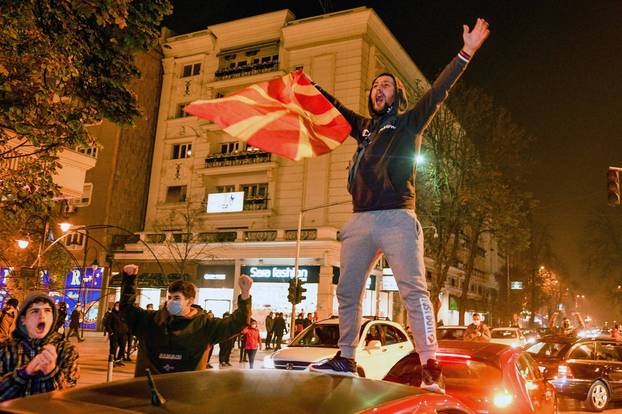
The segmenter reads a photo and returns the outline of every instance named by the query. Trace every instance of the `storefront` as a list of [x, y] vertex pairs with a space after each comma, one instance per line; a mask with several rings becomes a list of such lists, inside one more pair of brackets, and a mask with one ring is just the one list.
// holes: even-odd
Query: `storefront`
[[207, 311], [211, 310], [216, 317], [221, 317], [226, 312], [231, 312], [233, 309], [234, 293], [235, 275], [235, 267], [232, 263], [231, 265], [199, 265], [198, 267], [196, 280], [193, 280], [198, 289], [196, 303]]
[[82, 304], [84, 313], [81, 327], [85, 329], [93, 330], [97, 328], [97, 324], [103, 277], [105, 268], [99, 267], [94, 268], [90, 267], [85, 269], [79, 268], [75, 268], [66, 275], [65, 279], [64, 290], [61, 292], [49, 292], [55, 302], [59, 302], [64, 301], [67, 305], [68, 316], [70, 316], [78, 303]]

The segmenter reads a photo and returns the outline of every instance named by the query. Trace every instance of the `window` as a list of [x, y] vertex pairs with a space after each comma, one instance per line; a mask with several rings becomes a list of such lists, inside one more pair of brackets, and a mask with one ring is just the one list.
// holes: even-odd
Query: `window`
[[183, 159], [188, 158], [191, 156], [191, 152], [192, 144], [188, 143], [184, 143], [186, 144], [177, 144], [173, 145], [172, 158], [173, 159]]
[[379, 341], [384, 345], [385, 345], [383, 340], [382, 331], [380, 324], [375, 324], [370, 326], [368, 331], [365, 337], [365, 344], [367, 347], [370, 343], [370, 342], [375, 340]]
[[235, 185], [225, 185], [221, 186], [217, 186], [216, 188], [216, 192], [221, 193], [226, 193], [235, 192]]
[[522, 353], [516, 362], [516, 367], [518, 371], [523, 378], [528, 381], [535, 381], [541, 378], [541, 374], [537, 364], [530, 355], [526, 353]]
[[83, 148], [79, 148], [78, 150], [79, 152], [91, 157], [96, 158], [97, 158], [98, 149], [97, 146], [89, 146], [91, 147]]
[[192, 233], [173, 233], [173, 239], [175, 243], [187, 243], [191, 242], [192, 238]]
[[592, 360], [594, 359], [594, 343], [583, 343], [574, 348], [571, 352], [569, 359], [573, 359]]
[[200, 74], [201, 67], [201, 63], [197, 63], [193, 64], [185, 65], [183, 67], [182, 74], [182, 78], [186, 77], [195, 76]]
[[69, 234], [66, 238], [65, 241], [66, 246], [70, 248], [79, 248], [83, 247], [84, 241], [84, 234], [82, 233], [77, 232]]
[[189, 114], [184, 111], [184, 109], [187, 104], [188, 103], [181, 103], [183, 104], [178, 104], [176, 111], [175, 117], [177, 118], [181, 118], [190, 116]]
[[220, 153], [225, 154], [227, 154], [239, 151], [241, 146], [239, 141], [236, 141], [232, 142], [227, 142], [221, 143], [221, 149]]
[[181, 186], [171, 186], [167, 188], [166, 203], [170, 203], [185, 202], [187, 193], [187, 185]]
[[616, 362], [622, 362], [620, 351], [622, 351], [622, 344], [620, 344], [609, 342], [597, 342], [596, 347], [596, 359], [599, 360], [609, 361]]
[[267, 209], [268, 193], [268, 183], [259, 183], [257, 184], [245, 184], [240, 186], [240, 190], [244, 192], [244, 210], [258, 210]]
[[83, 187], [83, 191], [81, 196], [82, 197], [70, 200], [70, 204], [75, 207], [85, 207], [90, 205], [92, 196], [93, 184], [91, 183], [85, 183]]
[[383, 324], [384, 333], [385, 339], [385, 344], [388, 345], [395, 344], [408, 341], [407, 337], [400, 331], [394, 327], [390, 325]]

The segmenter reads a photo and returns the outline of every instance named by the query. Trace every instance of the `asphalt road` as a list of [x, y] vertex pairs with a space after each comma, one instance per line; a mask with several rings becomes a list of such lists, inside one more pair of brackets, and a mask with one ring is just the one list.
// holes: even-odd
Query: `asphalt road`
[[[85, 332], [85, 341], [81, 343], [77, 344], [80, 356], [79, 359], [81, 375], [78, 385], [80, 387], [106, 382], [108, 342], [106, 337], [101, 333], [89, 332]], [[560, 402], [560, 412], [565, 414], [590, 412], [584, 408], [583, 403], [568, 399], [562, 399]], [[113, 368], [113, 380], [127, 379], [132, 378], [135, 366], [134, 362], [126, 362], [126, 366]], [[247, 363], [239, 363], [239, 351], [235, 348], [231, 356], [232, 367], [223, 369], [233, 369], [248, 368]], [[609, 408], [603, 412], [607, 414], [622, 414], [622, 403], [611, 404]], [[263, 365], [263, 359], [267, 351], [259, 351], [256, 357], [255, 366], [256, 369], [261, 369]], [[218, 369], [218, 349], [216, 348], [211, 360], [214, 369]], [[75, 343], [75, 339], [70, 340]], [[135, 358], [135, 354], [131, 357]]]

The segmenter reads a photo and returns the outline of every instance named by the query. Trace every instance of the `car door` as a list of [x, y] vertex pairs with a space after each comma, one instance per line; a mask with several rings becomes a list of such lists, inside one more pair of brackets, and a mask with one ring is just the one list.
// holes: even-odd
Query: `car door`
[[596, 359], [605, 365], [605, 376], [606, 376], [612, 391], [612, 399], [618, 399], [622, 394], [622, 343], [611, 341], [596, 341]]
[[392, 325], [385, 323], [381, 323], [384, 333], [385, 344], [387, 348], [387, 362], [389, 369], [403, 357], [412, 351], [414, 348], [408, 337], [399, 329]]
[[537, 363], [529, 353], [525, 352], [521, 352], [516, 361], [516, 366], [521, 377], [524, 382], [523, 385], [525, 394], [529, 400], [532, 409], [534, 413], [549, 414], [555, 413], [555, 391], [552, 385], [547, 381], [541, 373]]
[[366, 378], [381, 379], [391, 367], [386, 367], [386, 356], [387, 350], [384, 339], [384, 333], [381, 324], [375, 320], [366, 325], [362, 333], [357, 354], [357, 362], [364, 371]]
[[565, 362], [570, 368], [574, 378], [567, 381], [583, 381], [587, 380], [592, 381], [602, 377], [602, 373], [603, 363], [595, 360], [595, 345], [593, 341], [585, 341], [573, 345], [569, 352]]

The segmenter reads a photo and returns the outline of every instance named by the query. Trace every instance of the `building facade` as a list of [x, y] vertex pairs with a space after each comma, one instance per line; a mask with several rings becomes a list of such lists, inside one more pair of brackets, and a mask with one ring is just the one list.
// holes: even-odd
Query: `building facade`
[[[139, 242], [126, 244], [125, 251], [115, 254], [115, 261], [140, 264], [144, 275], [141, 303], [163, 303], [167, 281], [181, 277], [193, 281], [199, 288], [198, 304], [218, 315], [234, 308], [239, 274], [249, 274], [255, 281], [253, 288], [254, 315], [260, 320], [269, 311], [292, 312], [287, 297], [288, 282], [293, 275], [296, 256], [298, 222], [301, 215], [300, 276], [306, 282], [306, 298], [296, 310], [315, 313], [321, 318], [337, 313], [335, 290], [339, 275], [339, 229], [351, 216], [352, 207], [346, 187], [348, 163], [357, 145], [351, 138], [334, 151], [321, 157], [294, 162], [249, 146], [227, 134], [214, 124], [185, 114], [183, 107], [194, 100], [222, 97], [233, 91], [301, 69], [350, 108], [366, 115], [368, 88], [375, 75], [384, 71], [396, 72], [411, 91], [418, 81], [427, 82], [412, 60], [373, 10], [362, 7], [305, 19], [296, 19], [288, 9], [210, 26], [205, 30], [168, 38], [164, 40], [163, 77], [145, 224]], [[363, 307], [363, 314], [394, 317], [398, 311], [394, 300], [396, 288], [388, 269], [380, 261], [369, 279]], [[219, 195], [226, 194], [241, 202], [241, 211], [227, 212], [208, 207]], [[487, 291], [493, 288], [489, 279], [480, 281]], [[452, 268], [452, 274], [459, 279], [460, 269]], [[484, 296], [480, 287], [473, 295]], [[117, 277], [112, 286], [120, 285]]]

